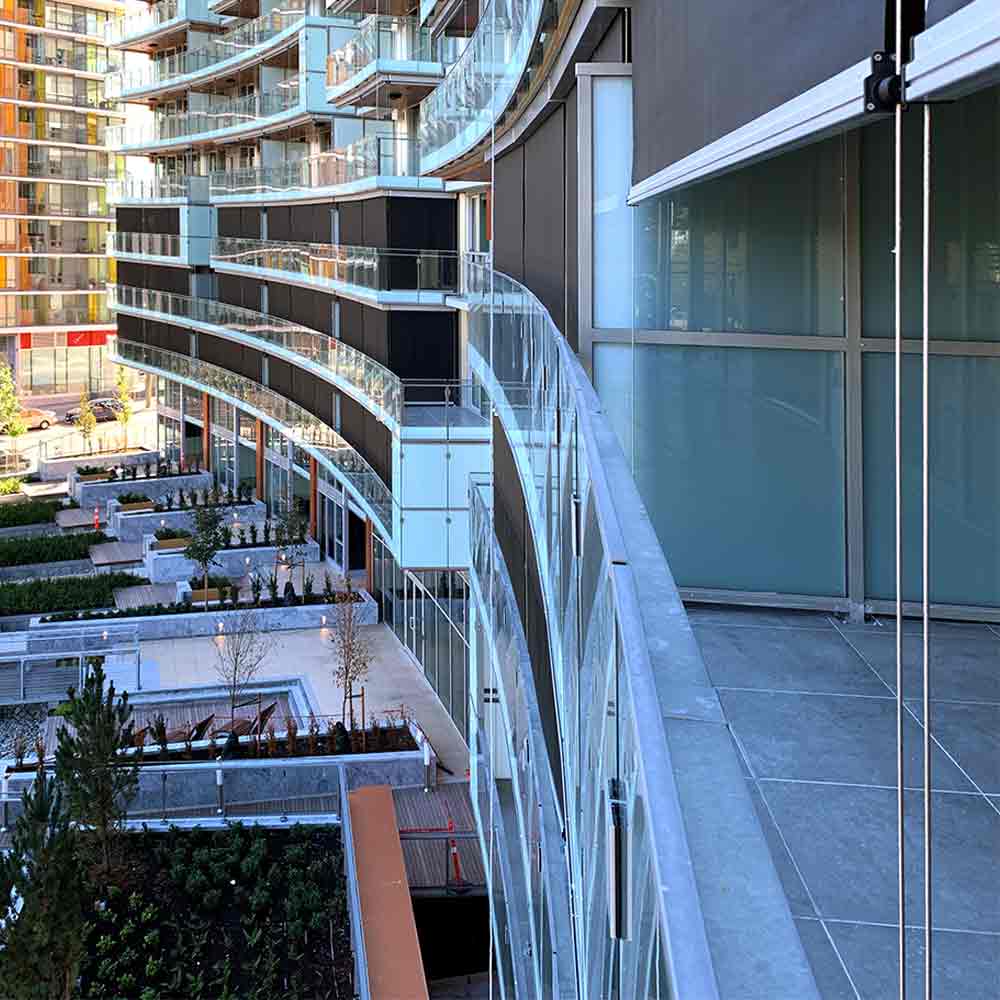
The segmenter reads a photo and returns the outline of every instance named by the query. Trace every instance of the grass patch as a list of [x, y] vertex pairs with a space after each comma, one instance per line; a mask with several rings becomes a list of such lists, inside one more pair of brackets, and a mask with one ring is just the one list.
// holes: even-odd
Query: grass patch
[[30, 500], [22, 503], [12, 503], [0, 505], [0, 528], [4, 528], [54, 522], [57, 511], [62, 508], [59, 501], [45, 500]]

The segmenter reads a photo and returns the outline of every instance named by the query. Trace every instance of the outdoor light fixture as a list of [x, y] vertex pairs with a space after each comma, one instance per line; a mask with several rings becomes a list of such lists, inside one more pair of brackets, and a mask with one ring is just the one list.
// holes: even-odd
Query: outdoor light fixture
[[160, 524], [161, 528], [164, 527], [165, 527], [165, 518], [161, 518]]
[[107, 640], [108, 638], [108, 633], [105, 629], [102, 633], [102, 640]]
[[221, 633], [223, 630], [223, 623], [224, 622], [220, 621], [217, 623], [218, 627], [218, 631]]
[[245, 558], [245, 563], [248, 567], [250, 563], [250, 557], [248, 556], [246, 557]]
[[327, 619], [326, 615], [322, 615], [321, 618], [321, 623], [324, 627], [327, 623]]

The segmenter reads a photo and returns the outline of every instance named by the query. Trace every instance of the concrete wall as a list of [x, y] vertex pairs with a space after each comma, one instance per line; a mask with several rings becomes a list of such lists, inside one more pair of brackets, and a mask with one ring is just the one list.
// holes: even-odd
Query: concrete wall
[[135, 492], [144, 494], [155, 500], [174, 494], [182, 488], [188, 491], [194, 489], [204, 490], [213, 488], [214, 480], [211, 473], [205, 472], [189, 475], [158, 478], [81, 483], [74, 482], [70, 484], [71, 494], [83, 508], [106, 505], [111, 498], [116, 498], [122, 494]]
[[95, 574], [95, 568], [89, 559], [55, 561], [51, 562], [7, 567], [0, 567], [0, 581], [9, 581], [91, 575]]
[[[112, 500], [108, 504], [107, 520], [109, 533], [114, 535], [121, 541], [140, 541], [145, 535], [153, 535], [156, 530], [162, 526], [178, 529], [193, 530], [194, 518], [191, 509], [163, 512], [121, 512], [116, 501]], [[252, 522], [261, 523], [266, 519], [266, 505], [259, 501], [253, 501], [249, 504], [240, 504], [224, 509], [230, 520], [235, 512], [238, 516], [234, 521], [234, 526], [244, 526]]]
[[[266, 576], [274, 569], [279, 548], [272, 546], [226, 550], [219, 553], [209, 573], [226, 575], [232, 578], [241, 578], [254, 571]], [[148, 537], [144, 542], [144, 557], [145, 573], [152, 583], [167, 583], [187, 580], [201, 571], [198, 565], [183, 555], [183, 550], [158, 550], [151, 547], [152, 539]], [[318, 542], [310, 541], [301, 547], [307, 562], [319, 562], [321, 558]], [[296, 572], [294, 580], [297, 592], [301, 589], [301, 574]], [[317, 589], [322, 587], [323, 580], [313, 580]]]
[[41, 481], [53, 481], [69, 477], [71, 481], [76, 467], [86, 465], [107, 468], [122, 465], [128, 466], [150, 462], [157, 462], [158, 452], [151, 450], [88, 456], [82, 455], [63, 458], [39, 459], [38, 472]]

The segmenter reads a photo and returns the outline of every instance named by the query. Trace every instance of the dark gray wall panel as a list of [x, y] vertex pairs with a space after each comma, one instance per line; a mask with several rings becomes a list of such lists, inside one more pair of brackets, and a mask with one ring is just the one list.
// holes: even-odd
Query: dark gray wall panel
[[388, 246], [388, 240], [387, 199], [383, 198], [367, 199], [363, 203], [363, 223], [364, 229], [360, 246], [383, 248]]
[[190, 272], [186, 269], [144, 264], [133, 262], [122, 261], [117, 264], [117, 276], [119, 284], [154, 289], [185, 295], [190, 294]]
[[865, 58], [885, 44], [885, 4], [876, 0], [721, 0], [707, 4], [704, 0], [638, 0], [632, 11], [634, 142], [633, 179], [636, 183]]
[[497, 269], [519, 281], [523, 280], [524, 270], [523, 247], [524, 223], [524, 151], [522, 145], [504, 154], [495, 164], [493, 251]]
[[117, 230], [123, 232], [136, 232], [141, 231], [142, 219], [142, 209], [137, 207], [118, 207], [115, 213]]
[[238, 207], [219, 207], [217, 210], [217, 231], [219, 236], [241, 236], [241, 209]]
[[457, 250], [457, 203], [456, 199], [418, 198], [393, 198], [388, 200], [388, 237], [386, 246], [391, 248], [453, 251]]
[[969, 4], [973, 0], [929, 0], [927, 7], [926, 17], [928, 26], [935, 24]]
[[290, 226], [290, 210], [288, 206], [272, 206], [267, 209], [267, 239], [278, 241], [289, 241], [293, 239]]
[[339, 243], [343, 245], [352, 246], [364, 245], [364, 233], [363, 202], [346, 202], [338, 205], [339, 227]]
[[139, 343], [145, 343], [145, 335], [142, 318], [128, 314], [120, 313], [117, 317], [117, 334], [120, 339], [133, 341]]
[[293, 206], [289, 209], [289, 219], [290, 239], [297, 241], [328, 243], [332, 242], [332, 228], [331, 209], [329, 204]]
[[524, 235], [523, 240], [524, 282], [544, 304], [559, 328], [563, 329], [565, 321], [565, 208], [564, 131], [564, 108], [560, 105], [529, 138], [524, 147]]
[[577, 87], [574, 86], [565, 103], [565, 173], [566, 181], [565, 204], [566, 226], [566, 290], [565, 325], [563, 332], [573, 349], [577, 351], [579, 342], [578, 326], [578, 168]]
[[387, 314], [389, 318], [389, 368], [402, 378], [414, 379], [447, 380], [455, 379], [458, 373], [457, 318], [455, 314], [443, 312], [408, 312], [394, 311]]
[[597, 62], [619, 63], [624, 61], [625, 48], [624, 44], [625, 38], [625, 17], [619, 12], [591, 55], [590, 61]]

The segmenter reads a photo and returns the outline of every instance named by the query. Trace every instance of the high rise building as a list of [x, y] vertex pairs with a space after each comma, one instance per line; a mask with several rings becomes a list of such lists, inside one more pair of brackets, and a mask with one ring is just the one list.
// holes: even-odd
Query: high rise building
[[[118, 127], [108, 141], [131, 165], [116, 193], [115, 360], [158, 378], [160, 450], [209, 465], [223, 487], [249, 483], [274, 512], [300, 505], [331, 564], [359, 574], [469, 744], [471, 789], [489, 886], [496, 982], [502, 997], [889, 998], [928, 969], [958, 997], [989, 997], [995, 975], [998, 821], [995, 766], [998, 543], [995, 424], [997, 368], [997, 10], [994, 2], [690, 3], [679, 0], [504, 0], [383, 5], [361, 0], [272, 5], [266, 0], [161, 0], [124, 27], [116, 48], [150, 55], [109, 84], [120, 100], [149, 108], [149, 121]], [[910, 616], [945, 619], [926, 662]], [[927, 588], [922, 573], [922, 475], [929, 482]], [[923, 338], [927, 343], [928, 417], [922, 411]]]
[[6, 0], [0, 10], [0, 100], [3, 198], [0, 213], [4, 281], [0, 294], [4, 354], [15, 371], [23, 396], [99, 391], [112, 383], [112, 371], [106, 349], [115, 328], [107, 307], [105, 286], [113, 265], [106, 257], [106, 238], [114, 218], [106, 197], [106, 183], [115, 172], [115, 158], [106, 145], [107, 129], [124, 118], [120, 107], [105, 95], [105, 78], [118, 63], [107, 47], [106, 31], [124, 9], [124, 4], [107, 0], [60, 3], [26, 0]]

